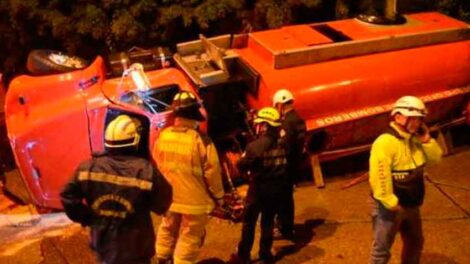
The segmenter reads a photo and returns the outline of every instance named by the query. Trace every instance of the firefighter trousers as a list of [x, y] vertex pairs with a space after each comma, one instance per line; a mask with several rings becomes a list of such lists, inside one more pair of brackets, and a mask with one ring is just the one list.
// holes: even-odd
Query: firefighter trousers
[[293, 234], [294, 228], [294, 221], [295, 209], [293, 193], [293, 186], [294, 185], [290, 184], [289, 188], [282, 196], [282, 200], [279, 205], [279, 211], [277, 214], [277, 222], [279, 230], [284, 236], [289, 236]]
[[174, 264], [186, 264], [195, 263], [204, 241], [205, 233], [205, 227], [208, 221], [208, 214], [197, 214], [199, 215], [184, 214], [168, 211], [163, 218], [158, 230], [156, 250], [158, 259], [169, 259], [173, 258]]
[[374, 239], [372, 248], [370, 264], [383, 264], [388, 263], [390, 256], [390, 249], [394, 241], [396, 234], [400, 232], [403, 242], [403, 247], [401, 257], [401, 264], [417, 264], [419, 263], [424, 241], [422, 231], [422, 226], [419, 206], [413, 207], [403, 208], [403, 210], [396, 212], [388, 210], [381, 205], [380, 202], [373, 200], [372, 218]]
[[261, 213], [261, 235], [259, 245], [259, 256], [261, 260], [272, 260], [273, 256], [271, 252], [271, 248], [273, 243], [273, 238], [274, 218], [277, 211], [278, 213], [278, 207], [280, 199], [274, 197], [271, 199], [254, 199], [254, 201], [248, 203], [245, 209], [242, 230], [242, 237], [238, 247], [238, 256], [243, 259], [247, 260], [250, 259], [250, 253], [254, 242], [255, 230], [258, 217]]

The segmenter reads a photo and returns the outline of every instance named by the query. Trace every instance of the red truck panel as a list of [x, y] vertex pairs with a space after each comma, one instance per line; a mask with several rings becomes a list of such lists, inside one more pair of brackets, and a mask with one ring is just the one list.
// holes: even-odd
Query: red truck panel
[[[233, 100], [238, 94], [232, 90], [243, 86], [239, 82], [248, 76], [249, 87], [247, 95], [248, 107], [256, 109], [270, 105], [273, 94], [282, 87], [293, 91], [297, 110], [304, 117], [313, 141], [317, 132], [327, 134], [324, 152], [330, 158], [338, 157], [337, 151], [345, 148], [369, 143], [387, 126], [391, 104], [402, 95], [420, 96], [430, 109], [429, 122], [447, 121], [459, 115], [466, 107], [469, 112], [470, 82], [470, 42], [467, 24], [436, 13], [421, 13], [407, 16], [409, 23], [402, 26], [373, 26], [353, 19], [309, 25], [292, 26], [248, 34], [245, 46], [230, 47], [230, 37], [217, 37], [217, 43], [228, 53], [224, 53], [206, 39], [179, 45], [179, 66], [146, 72], [152, 89], [176, 84], [181, 90], [207, 91], [220, 121], [227, 123], [217, 104], [231, 110]], [[39, 77], [19, 76], [10, 85], [5, 104], [8, 135], [18, 166], [36, 205], [60, 208], [58, 193], [81, 161], [90, 157], [91, 151], [103, 151], [103, 137], [109, 113], [123, 112], [138, 115], [149, 121], [148, 149], [151, 149], [160, 128], [166, 126], [173, 118], [170, 110], [152, 114], [141, 106], [121, 101], [122, 96], [135, 88], [130, 78], [118, 78], [106, 79], [103, 60], [99, 57], [87, 68], [80, 71]], [[195, 52], [206, 52], [204, 47], [209, 47], [221, 66], [226, 64], [227, 69], [220, 69], [207, 61], [212, 55], [199, 56]], [[344, 52], [344, 47], [358, 48], [358, 54], [350, 53], [343, 57], [335, 57], [334, 51]], [[427, 42], [426, 33], [436, 33], [441, 39], [437, 42]], [[240, 74], [232, 79], [228, 69]], [[374, 49], [369, 50], [361, 46], [373, 45]], [[392, 46], [384, 51], [380, 44]], [[201, 67], [208, 72], [195, 71]], [[326, 56], [319, 60], [313, 56]]]

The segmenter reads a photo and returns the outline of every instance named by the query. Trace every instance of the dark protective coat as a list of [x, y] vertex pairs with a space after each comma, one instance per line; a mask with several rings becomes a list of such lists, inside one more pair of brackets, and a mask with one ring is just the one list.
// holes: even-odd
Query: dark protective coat
[[132, 156], [122, 156], [100, 155], [79, 165], [72, 180], [67, 184], [61, 194], [61, 200], [67, 215], [70, 219], [83, 225], [91, 227], [91, 248], [97, 253], [99, 260], [108, 263], [146, 263], [155, 253], [155, 236], [151, 218], [150, 210], [162, 215], [169, 208], [172, 197], [172, 191], [171, 187], [156, 168], [147, 160]]
[[250, 182], [246, 202], [243, 220], [242, 234], [242, 238], [238, 246], [238, 256], [243, 259], [247, 260], [249, 259], [254, 239], [256, 223], [259, 216], [261, 213], [261, 234], [259, 252], [260, 259], [266, 261], [271, 261], [273, 257], [271, 253], [272, 242], [273, 240], [272, 234], [274, 226], [274, 219], [275, 213], [279, 210], [278, 206], [289, 184], [286, 173], [287, 167], [287, 162], [285, 152], [285, 147], [279, 138], [278, 131], [272, 128], [247, 146], [246, 151], [238, 163], [240, 170], [245, 171], [249, 171]]
[[282, 127], [285, 132], [285, 138], [287, 149], [287, 155], [288, 167], [289, 175], [293, 181], [300, 176], [299, 169], [301, 165], [303, 151], [306, 133], [306, 125], [305, 121], [301, 118], [297, 112], [293, 109], [285, 114], [282, 125]]

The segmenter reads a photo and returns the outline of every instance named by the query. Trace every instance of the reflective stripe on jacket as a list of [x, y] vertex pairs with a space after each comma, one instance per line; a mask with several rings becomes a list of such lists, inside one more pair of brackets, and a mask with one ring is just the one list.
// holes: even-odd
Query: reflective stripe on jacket
[[161, 132], [155, 144], [153, 152], [153, 157], [156, 161], [159, 168], [165, 177], [173, 187], [173, 201], [169, 211], [187, 214], [201, 214], [211, 212], [215, 206], [214, 199], [219, 199], [223, 197], [224, 193], [222, 182], [221, 171], [217, 152], [214, 145], [208, 136], [202, 134], [194, 128], [196, 122], [178, 117], [175, 121], [175, 126], [168, 127]]
[[431, 139], [430, 142], [423, 144], [410, 134], [402, 131], [392, 122], [390, 125], [401, 137], [401, 138], [385, 133], [379, 136], [373, 143], [369, 162], [369, 181], [372, 191], [373, 197], [382, 203], [386, 208], [391, 209], [396, 208], [399, 203], [398, 197], [394, 194], [392, 171], [396, 172], [403, 171], [410, 171], [425, 165], [427, 161], [434, 162], [439, 161], [442, 155], [442, 150], [434, 139]]
[[101, 261], [108, 263], [131, 263], [134, 259], [145, 258], [151, 258], [155, 253], [155, 238], [153, 226], [150, 214], [151, 210], [161, 215], [169, 208], [171, 201], [171, 187], [156, 168], [147, 160], [133, 156], [113, 155], [100, 155], [79, 165], [74, 176], [61, 193], [61, 199], [65, 212], [70, 219], [83, 225], [91, 227], [91, 246], [97, 253]]

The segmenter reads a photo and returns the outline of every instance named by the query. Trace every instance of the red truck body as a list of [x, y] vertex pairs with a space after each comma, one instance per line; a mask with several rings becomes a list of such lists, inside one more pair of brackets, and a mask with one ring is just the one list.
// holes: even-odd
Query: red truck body
[[[421, 13], [407, 16], [408, 23], [397, 26], [379, 26], [367, 24], [354, 19], [308, 25], [299, 25], [241, 35], [223, 36], [179, 44], [174, 59], [176, 66], [146, 72], [150, 85], [149, 96], [170, 104], [173, 95], [180, 90], [193, 90], [203, 99], [208, 118], [208, 131], [216, 142], [221, 142], [242, 127], [245, 110], [271, 105], [272, 96], [279, 88], [286, 88], [293, 92], [298, 113], [307, 121], [308, 135], [307, 150], [320, 153], [321, 160], [328, 160], [365, 150], [375, 137], [383, 131], [389, 122], [389, 112], [394, 101], [405, 94], [422, 97], [430, 110], [429, 121], [436, 126], [444, 122], [465, 123], [464, 110], [469, 107], [470, 85], [470, 30], [467, 24], [437, 13]], [[62, 187], [82, 160], [90, 158], [92, 152], [104, 150], [103, 136], [106, 125], [116, 114], [123, 113], [139, 116], [150, 131], [145, 135], [142, 149], [149, 154], [159, 129], [171, 122], [172, 110], [164, 105], [152, 110], [135, 100], [136, 88], [129, 77], [107, 78], [105, 62], [99, 56], [93, 63], [83, 70], [43, 76], [21, 76], [14, 79], [9, 87], [5, 104], [5, 110], [8, 135], [18, 168], [35, 204], [46, 207], [60, 208], [58, 196]]]

